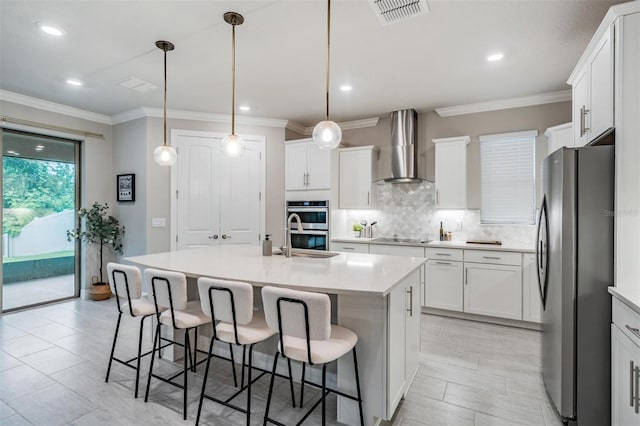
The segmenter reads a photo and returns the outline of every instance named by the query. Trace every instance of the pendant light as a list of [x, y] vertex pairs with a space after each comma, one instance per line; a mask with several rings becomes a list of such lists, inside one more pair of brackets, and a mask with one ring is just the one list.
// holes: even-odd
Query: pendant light
[[165, 41], [157, 41], [155, 46], [164, 51], [164, 91], [163, 114], [163, 145], [158, 146], [154, 151], [154, 158], [157, 163], [162, 166], [172, 166], [177, 161], [177, 153], [175, 149], [169, 145], [167, 145], [167, 115], [166, 110], [167, 88], [167, 51], [172, 51], [176, 47], [171, 42]]
[[327, 50], [326, 73], [326, 115], [325, 120], [318, 123], [313, 129], [312, 138], [320, 149], [328, 150], [336, 148], [340, 144], [342, 136], [342, 132], [338, 124], [333, 121], [329, 120], [329, 88], [330, 66], [330, 29], [331, 7], [331, 0], [327, 0]]
[[232, 104], [232, 119], [231, 134], [224, 137], [221, 143], [223, 154], [228, 157], [241, 157], [245, 151], [245, 143], [242, 137], [235, 134], [235, 31], [236, 25], [241, 25], [244, 21], [244, 17], [236, 12], [226, 12], [224, 15], [224, 20], [232, 26]]

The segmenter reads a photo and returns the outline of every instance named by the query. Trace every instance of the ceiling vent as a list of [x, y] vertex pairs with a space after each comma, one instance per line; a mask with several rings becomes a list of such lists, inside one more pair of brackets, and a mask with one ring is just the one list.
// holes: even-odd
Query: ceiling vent
[[158, 86], [139, 79], [135, 77], [130, 77], [125, 80], [119, 83], [120, 86], [139, 92], [143, 93], [148, 92], [154, 90], [158, 88]]
[[384, 25], [400, 22], [428, 12], [429, 8], [426, 0], [370, 0], [376, 14]]

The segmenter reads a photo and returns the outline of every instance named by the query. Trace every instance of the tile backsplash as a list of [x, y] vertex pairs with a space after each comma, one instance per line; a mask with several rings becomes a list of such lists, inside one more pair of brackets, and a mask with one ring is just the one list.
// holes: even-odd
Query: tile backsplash
[[445, 231], [452, 232], [453, 240], [464, 241], [471, 239], [500, 240], [506, 245], [522, 247], [534, 247], [535, 241], [536, 225], [484, 225], [480, 223], [480, 210], [442, 210], [434, 208], [435, 194], [434, 183], [424, 182], [419, 184], [386, 184], [374, 185], [377, 199], [377, 210], [335, 210], [332, 216], [332, 233], [334, 238], [353, 237], [352, 225], [366, 219], [367, 223], [378, 222], [373, 229], [374, 237], [390, 237], [396, 235], [400, 238], [438, 239], [441, 220]]

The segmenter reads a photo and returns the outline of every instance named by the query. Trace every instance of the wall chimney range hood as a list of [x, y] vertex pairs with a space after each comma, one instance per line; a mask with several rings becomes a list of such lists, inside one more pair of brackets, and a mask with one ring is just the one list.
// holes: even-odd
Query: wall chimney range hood
[[417, 112], [413, 109], [398, 110], [391, 113], [391, 177], [384, 179], [385, 182], [392, 183], [420, 183], [425, 180], [418, 177], [417, 164]]

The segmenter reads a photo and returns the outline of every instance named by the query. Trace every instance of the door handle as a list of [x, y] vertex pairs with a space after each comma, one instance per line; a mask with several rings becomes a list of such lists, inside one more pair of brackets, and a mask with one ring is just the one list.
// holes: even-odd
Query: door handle
[[638, 338], [640, 338], [640, 329], [638, 328], [632, 328], [631, 326], [627, 325], [626, 324], [626, 328], [634, 335]]
[[222, 234], [221, 238], [224, 239], [230, 239], [232, 238], [231, 235]]
[[213, 235], [208, 237], [210, 239], [218, 239], [218, 235], [216, 234]]
[[406, 293], [409, 294], [409, 307], [407, 310], [408, 313], [409, 311], [409, 316], [412, 317], [413, 315], [413, 288], [411, 285], [408, 290], [407, 288]]

